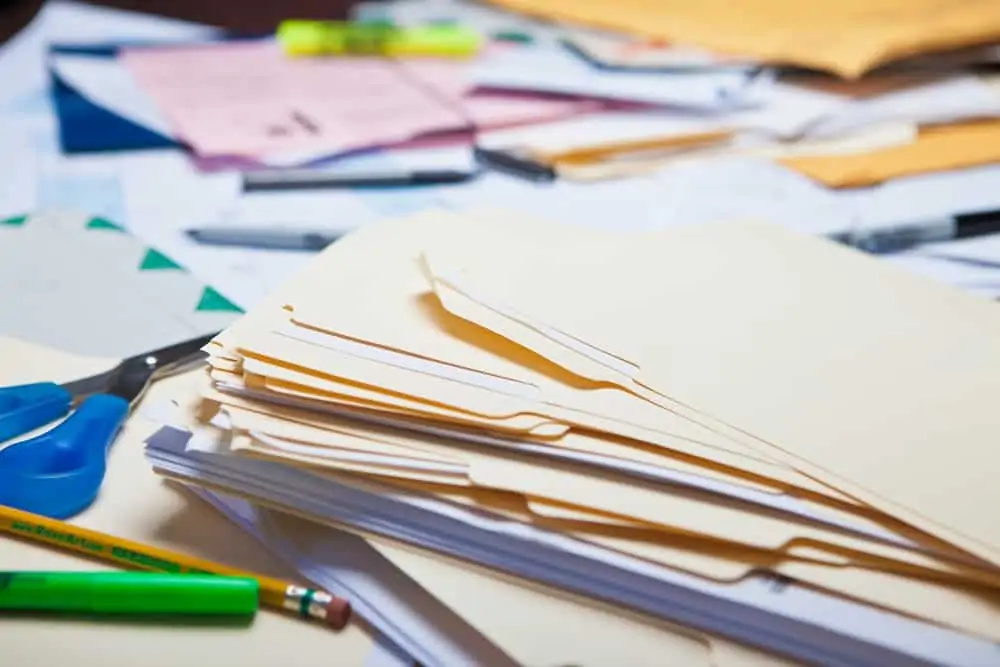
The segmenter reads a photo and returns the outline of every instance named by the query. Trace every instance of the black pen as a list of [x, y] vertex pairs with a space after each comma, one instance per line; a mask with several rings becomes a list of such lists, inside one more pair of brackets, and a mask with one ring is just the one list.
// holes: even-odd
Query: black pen
[[557, 176], [555, 169], [549, 166], [525, 157], [518, 156], [514, 152], [492, 149], [488, 149], [476, 146], [473, 150], [473, 154], [478, 164], [486, 168], [534, 182], [549, 182], [555, 180]]
[[986, 260], [973, 257], [964, 257], [950, 254], [946, 252], [922, 252], [922, 256], [964, 265], [987, 269], [1000, 270], [1000, 261], [992, 260]]
[[243, 174], [242, 185], [243, 192], [277, 191], [344, 188], [379, 188], [416, 186], [461, 183], [473, 178], [476, 173], [453, 170], [432, 170], [391, 173], [341, 173], [302, 169], [279, 169], [247, 172]]
[[248, 249], [316, 252], [321, 250], [341, 237], [345, 233], [322, 230], [300, 230], [281, 227], [204, 227], [186, 230], [185, 234], [193, 240], [201, 244], [244, 248]]
[[1000, 232], [1000, 210], [965, 213], [897, 225], [879, 230], [838, 233], [831, 237], [835, 240], [874, 254], [883, 254], [900, 252], [927, 243], [956, 240], [992, 234]]

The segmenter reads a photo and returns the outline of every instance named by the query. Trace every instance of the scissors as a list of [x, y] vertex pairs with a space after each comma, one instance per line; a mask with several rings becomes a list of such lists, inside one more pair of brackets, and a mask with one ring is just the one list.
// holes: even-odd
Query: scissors
[[213, 333], [125, 359], [111, 370], [60, 385], [52, 382], [41, 382], [0, 388], [0, 443], [29, 432], [75, 411], [61, 423], [48, 431], [0, 450], [0, 504], [58, 519], [69, 518], [93, 503], [105, 475], [107, 454], [130, 411], [152, 381], [185, 370], [203, 362], [206, 356], [200, 349], [217, 334]]

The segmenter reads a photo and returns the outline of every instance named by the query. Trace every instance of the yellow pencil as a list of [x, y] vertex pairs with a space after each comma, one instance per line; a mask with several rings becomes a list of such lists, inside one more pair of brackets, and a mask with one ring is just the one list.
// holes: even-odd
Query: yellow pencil
[[349, 602], [328, 592], [304, 587], [197, 558], [90, 530], [35, 514], [0, 506], [0, 531], [29, 540], [84, 554], [100, 560], [138, 569], [174, 573], [214, 574], [255, 578], [259, 582], [260, 600], [262, 605], [295, 613], [303, 618], [319, 620], [336, 629], [344, 628], [352, 611]]

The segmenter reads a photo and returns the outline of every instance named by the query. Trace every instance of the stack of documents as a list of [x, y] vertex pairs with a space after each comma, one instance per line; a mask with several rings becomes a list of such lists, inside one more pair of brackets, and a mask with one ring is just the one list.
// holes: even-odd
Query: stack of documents
[[[1000, 89], [989, 78], [966, 71], [877, 75], [860, 82], [843, 82], [813, 75], [776, 75], [765, 72], [720, 68], [678, 73], [600, 71], [565, 50], [536, 48], [534, 53], [510, 52], [483, 59], [474, 72], [478, 83], [489, 89], [558, 93], [659, 105], [656, 112], [621, 114], [607, 125], [622, 125], [635, 115], [641, 118], [627, 134], [612, 126], [569, 141], [544, 127], [526, 129], [530, 138], [500, 142], [487, 134], [481, 142], [500, 148], [531, 153], [602, 150], [609, 157], [596, 163], [602, 170], [559, 169], [560, 176], [579, 178], [622, 175], [623, 167], [657, 167], [665, 161], [701, 154], [760, 152], [825, 186], [837, 188], [869, 185], [908, 175], [1000, 162], [1000, 151], [993, 140], [1000, 129]], [[710, 132], [728, 134], [726, 145], [683, 146], [683, 140]], [[662, 106], [672, 103], [684, 98], [687, 108], [683, 114]], [[630, 149], [628, 142], [645, 141], [641, 150]], [[660, 147], [648, 145], [653, 138], [663, 141]]]
[[120, 59], [134, 80], [163, 113], [176, 137], [191, 146], [199, 156], [257, 158], [269, 163], [294, 163], [358, 150], [403, 143], [431, 136], [557, 119], [600, 108], [601, 104], [591, 100], [547, 99], [529, 95], [475, 95], [462, 63], [444, 60], [398, 60], [376, 57], [331, 57], [316, 59], [293, 59], [284, 55], [276, 42], [269, 41], [225, 42], [159, 49], [150, 47], [125, 50]]
[[[218, 169], [292, 166], [351, 156], [361, 151], [482, 143], [490, 131], [514, 126], [551, 127], [553, 123], [611, 109], [622, 118], [648, 111], [659, 123], [628, 139], [645, 140], [716, 132], [729, 138], [724, 145], [677, 148], [675, 142], [631, 156], [612, 150], [609, 167], [560, 169], [560, 176], [584, 179], [619, 177], [655, 167], [679, 154], [758, 151], [827, 187], [841, 188], [874, 184], [900, 176], [1000, 162], [1000, 89], [976, 68], [997, 63], [998, 50], [989, 44], [926, 56], [926, 49], [966, 45], [962, 40], [905, 50], [921, 56], [859, 71], [857, 80], [844, 80], [848, 70], [797, 57], [797, 46], [781, 43], [774, 48], [790, 49], [788, 57], [773, 57], [757, 43], [777, 39], [771, 30], [756, 33], [743, 51], [732, 51], [711, 40], [699, 43], [703, 23], [720, 23], [719, 34], [731, 33], [730, 12], [701, 13], [701, 8], [616, 9], [616, 3], [589, 3], [587, 8], [562, 7], [551, 1], [525, 10], [571, 22], [541, 29], [515, 13], [462, 3], [412, 0], [383, 7], [383, 18], [410, 27], [448, 20], [482, 33], [485, 48], [473, 58], [444, 60], [335, 55], [289, 58], [274, 39], [232, 41], [206, 35], [189, 44], [64, 45], [53, 48], [48, 64], [59, 118], [62, 149], [67, 153], [166, 147], [190, 150], [202, 168]], [[794, 20], [769, 0], [755, 0], [776, 25]], [[618, 140], [600, 131], [567, 148], [581, 149]], [[619, 14], [609, 33], [580, 28], [578, 24], [606, 24], [596, 14]], [[883, 24], [858, 33], [880, 45], [887, 39]], [[669, 46], [654, 41], [661, 23], [678, 32]], [[544, 153], [548, 140], [500, 147]], [[667, 66], [644, 65], [646, 56], [665, 60]], [[894, 6], [896, 14], [915, 17], [918, 11]], [[628, 64], [630, 53], [645, 54], [634, 67]], [[926, 16], [906, 28], [925, 29]], [[835, 48], [862, 48], [836, 39]], [[808, 45], [815, 52], [816, 37], [810, 33]], [[518, 0], [499, 2], [518, 10]]]
[[[358, 150], [423, 140], [468, 142], [471, 131], [556, 120], [605, 108], [606, 102], [548, 97], [529, 93], [475, 92], [462, 62], [442, 60], [399, 61], [375, 57], [337, 57], [297, 60], [284, 56], [274, 41], [220, 41], [164, 47], [140, 46], [109, 48], [62, 47], [49, 57], [54, 88], [77, 97], [74, 106], [59, 109], [66, 151], [188, 145], [200, 159], [228, 158], [232, 167], [235, 159], [275, 165], [294, 164]], [[78, 124], [81, 104], [92, 105], [158, 137], [159, 143], [113, 144], [122, 137], [82, 138]]]
[[362, 228], [323, 252], [289, 283], [212, 341], [209, 369], [197, 394], [176, 397], [183, 413], [147, 440], [147, 456], [161, 474], [349, 530], [376, 541], [400, 542], [613, 605], [622, 615], [636, 613], [803, 663], [839, 665], [1000, 665], [1000, 534], [988, 508], [1000, 501], [989, 461], [1000, 431], [993, 403], [1000, 390], [1000, 312], [988, 302], [927, 281], [846, 248], [765, 224], [720, 222], [660, 232], [614, 235], [494, 212], [430, 213]]
[[[865, 7], [841, 4], [823, 8], [824, 18], [801, 14], [783, 2], [757, 0], [740, 13], [708, 5], [590, 2], [583, 5], [555, 0], [540, 3], [500, 0], [495, 4], [523, 15], [452, 0], [407, 0], [358, 13], [365, 18], [386, 18], [409, 25], [443, 18], [497, 32], [509, 23], [532, 37], [532, 45], [487, 50], [473, 63], [472, 78], [481, 89], [556, 94], [645, 104], [655, 106], [664, 125], [633, 138], [647, 139], [676, 134], [676, 121], [697, 122], [688, 132], [722, 131], [733, 133], [732, 151], [764, 147], [774, 159], [830, 188], [875, 185], [895, 177], [1000, 162], [996, 141], [999, 95], [995, 84], [980, 73], [997, 62], [998, 17], [992, 9], [975, 5], [941, 8], [887, 0]], [[681, 151], [669, 147], [637, 156], [655, 165]], [[585, 171], [586, 178], [622, 176], [622, 168]], [[582, 140], [579, 149], [616, 140], [600, 133]], [[501, 148], [545, 150], [545, 142], [513, 145]], [[580, 177], [580, 169], [561, 169], [559, 176]], [[530, 21], [529, 16], [558, 21], [548, 24]], [[845, 26], [832, 37], [830, 25]]]

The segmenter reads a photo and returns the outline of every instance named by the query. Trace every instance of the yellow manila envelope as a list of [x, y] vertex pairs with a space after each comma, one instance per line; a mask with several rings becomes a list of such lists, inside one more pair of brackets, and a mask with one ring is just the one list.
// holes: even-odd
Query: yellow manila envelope
[[536, 16], [628, 32], [638, 36], [713, 49], [722, 54], [830, 71], [847, 78], [856, 78], [879, 65], [909, 56], [993, 41], [1000, 39], [1000, 6], [987, 0], [960, 0], [944, 3], [927, 0], [849, 0], [838, 2], [802, 4], [789, 0], [746, 0], [735, 7], [725, 0], [692, 3], [681, 0], [638, 0], [577, 2], [573, 0], [492, 0], [495, 4]]
[[833, 189], [874, 185], [894, 178], [1000, 162], [1000, 120], [982, 120], [969, 122], [922, 128], [912, 142], [852, 154], [832, 155], [810, 155], [781, 158], [778, 162]]

